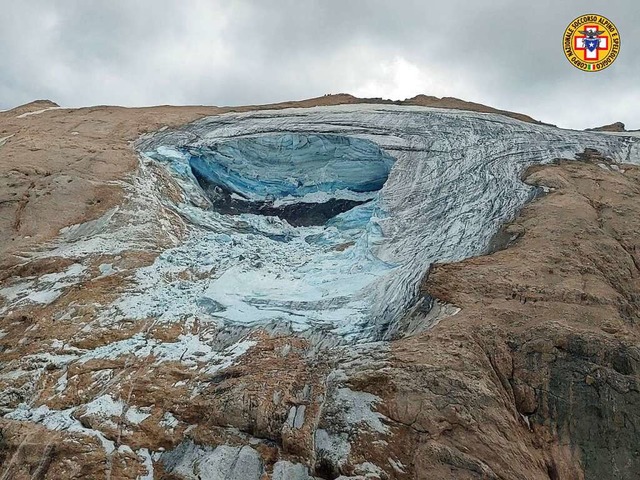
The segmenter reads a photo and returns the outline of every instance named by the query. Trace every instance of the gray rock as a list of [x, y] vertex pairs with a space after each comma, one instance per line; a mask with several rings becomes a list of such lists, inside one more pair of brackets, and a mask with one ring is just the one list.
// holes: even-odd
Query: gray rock
[[306, 409], [305, 405], [300, 405], [302, 406], [297, 407], [294, 422], [294, 428], [298, 429], [302, 428], [302, 427], [304, 423], [305, 409]]
[[279, 461], [274, 466], [272, 477], [272, 480], [312, 480], [312, 478], [309, 474], [308, 468], [304, 465], [287, 461]]
[[264, 471], [262, 461], [257, 451], [248, 446], [239, 447], [224, 445], [213, 448], [206, 446], [199, 446], [190, 441], [183, 442], [173, 450], [163, 454], [160, 460], [164, 465], [167, 472], [187, 480], [259, 480]]

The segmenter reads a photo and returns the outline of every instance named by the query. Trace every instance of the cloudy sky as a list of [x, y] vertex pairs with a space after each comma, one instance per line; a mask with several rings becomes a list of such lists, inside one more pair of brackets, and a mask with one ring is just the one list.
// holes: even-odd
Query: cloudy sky
[[[630, 128], [640, 128], [640, 0], [611, 0], [593, 3], [573, 0], [384, 0], [0, 0], [0, 110], [47, 97], [63, 106], [114, 104], [132, 106], [171, 104], [242, 105], [308, 98], [330, 93], [347, 92], [355, 95], [402, 99], [421, 93], [438, 96], [453, 96], [527, 114], [564, 127], [583, 128], [621, 120]], [[602, 72], [583, 73], [568, 63], [562, 52], [562, 34], [569, 21], [584, 13], [599, 13], [614, 21], [621, 33], [621, 52], [615, 64]]]

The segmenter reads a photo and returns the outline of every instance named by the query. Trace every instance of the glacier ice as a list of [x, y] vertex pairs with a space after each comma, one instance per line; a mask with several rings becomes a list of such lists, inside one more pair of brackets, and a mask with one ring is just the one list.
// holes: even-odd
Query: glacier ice
[[[394, 159], [372, 142], [360, 139], [331, 135], [278, 134], [251, 138], [232, 139], [204, 147], [183, 148], [181, 152], [170, 154], [173, 159], [181, 153], [185, 155], [191, 172], [218, 212], [231, 214], [248, 213], [280, 217], [294, 226], [323, 225], [328, 219], [370, 200], [386, 181]], [[148, 153], [153, 157], [162, 158], [161, 154]]]
[[394, 160], [373, 142], [344, 136], [312, 134], [308, 135], [287, 133], [246, 138], [236, 138], [206, 146], [187, 148], [192, 171], [219, 185], [228, 186], [233, 192], [250, 199], [264, 199], [268, 196], [279, 198], [290, 196], [301, 197], [309, 193], [349, 190], [355, 192], [378, 191], [385, 183]]
[[[282, 134], [220, 142], [209, 147], [185, 146], [175, 148], [160, 146], [145, 155], [165, 164], [191, 195], [196, 190], [211, 203], [208, 209], [186, 204], [177, 206], [191, 224], [197, 226], [185, 243], [162, 254], [154, 264], [139, 271], [139, 281], [147, 285], [136, 295], [129, 295], [119, 303], [121, 311], [135, 312], [140, 319], [151, 316], [169, 320], [185, 314], [205, 316], [247, 326], [272, 324], [276, 328], [301, 331], [312, 325], [346, 336], [367, 328], [368, 303], [353, 298], [376, 279], [395, 266], [370, 255], [370, 246], [380, 234], [374, 223], [385, 214], [378, 206], [378, 193], [389, 175], [394, 159], [371, 141], [334, 135], [312, 135]], [[161, 279], [171, 270], [184, 268], [205, 273], [204, 277], [190, 282], [163, 283]], [[229, 196], [237, 196], [236, 204], [245, 203], [244, 213], [228, 208]], [[293, 214], [311, 221], [298, 223], [287, 217]], [[341, 204], [331, 203], [340, 200], [348, 201]]]
[[[179, 245], [163, 252], [153, 264], [137, 271], [139, 288], [120, 299], [117, 306], [124, 315], [176, 319], [191, 315], [230, 325], [333, 333], [349, 341], [385, 338], [397, 333], [397, 321], [417, 299], [419, 283], [432, 263], [454, 261], [481, 254], [502, 223], [510, 219], [536, 192], [519, 179], [526, 166], [574, 156], [586, 148], [595, 148], [616, 161], [637, 163], [640, 155], [637, 137], [565, 130], [549, 126], [526, 123], [499, 115], [428, 108], [385, 105], [350, 105], [342, 106], [226, 114], [203, 119], [176, 129], [168, 129], [143, 137], [136, 146], [143, 156], [165, 166], [183, 191], [184, 199], [173, 206], [192, 226], [188, 237]], [[190, 280], [166, 281], [167, 274], [188, 269], [201, 273]], [[321, 216], [296, 224], [294, 217], [307, 215], [321, 210]]]

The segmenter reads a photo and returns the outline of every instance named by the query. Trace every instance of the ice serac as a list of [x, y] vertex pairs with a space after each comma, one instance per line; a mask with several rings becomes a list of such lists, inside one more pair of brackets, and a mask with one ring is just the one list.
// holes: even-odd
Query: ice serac
[[372, 142], [355, 138], [333, 135], [278, 134], [252, 138], [240, 138], [214, 144], [210, 146], [190, 149], [190, 164], [194, 173], [217, 185], [226, 187], [233, 192], [251, 200], [269, 198], [300, 197], [312, 193], [329, 193], [341, 190], [349, 190], [355, 192], [368, 192], [380, 190], [387, 178], [393, 159]]
[[380, 189], [386, 181], [393, 159], [372, 142], [340, 136], [284, 134], [254, 138], [241, 138], [219, 143], [207, 148], [186, 149], [192, 173], [208, 195], [216, 211], [223, 213], [254, 213], [281, 217], [294, 226], [317, 225], [368, 200], [371, 193]]
[[[166, 253], [190, 263], [195, 259], [185, 249], [208, 262], [215, 257], [216, 274], [202, 284], [195, 304], [177, 299], [178, 314], [208, 314], [236, 325], [261, 325], [297, 331], [322, 330], [351, 341], [389, 338], [401, 334], [403, 313], [420, 302], [418, 285], [432, 263], [461, 260], [482, 253], [502, 223], [511, 218], [537, 191], [519, 179], [526, 167], [573, 156], [591, 147], [616, 161], [637, 162], [639, 147], [634, 138], [565, 130], [527, 123], [498, 115], [413, 107], [366, 105], [332, 107], [229, 114], [207, 118], [174, 130], [166, 130], [142, 139], [136, 147], [145, 155], [166, 165], [185, 190], [185, 201], [176, 207], [194, 223], [194, 231], [184, 245]], [[139, 306], [157, 301], [151, 297], [182, 296], [159, 285], [140, 297]]]

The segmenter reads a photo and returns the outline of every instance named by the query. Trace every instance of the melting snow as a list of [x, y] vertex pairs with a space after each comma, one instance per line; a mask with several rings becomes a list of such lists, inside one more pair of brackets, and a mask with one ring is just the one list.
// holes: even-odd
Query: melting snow
[[99, 439], [106, 453], [111, 454], [115, 449], [114, 442], [110, 441], [99, 431], [92, 429], [86, 428], [76, 419], [72, 415], [77, 408], [72, 408], [64, 410], [52, 410], [45, 405], [33, 409], [25, 404], [20, 404], [16, 410], [5, 415], [5, 418], [22, 421], [28, 421], [41, 424], [48, 429], [52, 430], [63, 431], [96, 437]]
[[0, 147], [4, 145], [10, 138], [14, 136], [13, 134], [8, 136], [0, 138]]
[[115, 417], [121, 417], [124, 409], [124, 403], [120, 400], [114, 400], [110, 394], [105, 394], [86, 404], [86, 414], [104, 418]]
[[142, 332], [130, 338], [102, 346], [90, 351], [85, 352], [78, 360], [83, 363], [95, 359], [115, 359], [130, 354], [141, 357], [156, 356], [156, 363], [168, 361], [179, 361], [187, 365], [193, 365], [204, 364], [208, 365], [207, 372], [212, 373], [230, 365], [257, 342], [249, 340], [241, 341], [221, 351], [217, 351], [217, 348], [208, 343], [211, 339], [201, 339], [198, 335], [190, 334], [184, 334], [179, 336], [176, 342], [160, 342], [155, 339], [146, 337]]
[[59, 394], [63, 393], [66, 389], [68, 384], [68, 375], [66, 371], [58, 380], [56, 384], [55, 391]]
[[132, 406], [128, 408], [125, 414], [125, 418], [129, 423], [137, 425], [142, 422], [146, 419], [152, 415], [137, 408]]
[[[46, 274], [34, 279], [30, 279], [5, 288], [0, 289], [0, 295], [14, 306], [24, 303], [32, 303], [44, 305], [49, 304], [62, 295], [67, 287], [77, 284], [85, 273], [86, 269], [83, 265], [76, 263], [71, 265], [61, 272]], [[8, 310], [9, 305], [0, 309], [0, 315]]]
[[29, 117], [27, 116], [39, 115], [45, 112], [52, 110], [62, 109], [64, 107], [49, 107], [47, 108], [31, 112], [24, 113], [20, 115], [19, 115], [15, 118], [20, 118], [18, 119]]
[[179, 423], [178, 419], [175, 418], [171, 412], [165, 412], [161, 421], [160, 420], [160, 425], [171, 432], [173, 432], [175, 428]]
[[99, 267], [98, 266], [101, 275], [96, 278], [101, 278], [107, 276], [108, 276], [116, 272], [113, 267], [112, 264], [100, 264]]
[[153, 461], [150, 453], [148, 449], [142, 448], [137, 451], [137, 455], [142, 459], [144, 467], [146, 468], [147, 472], [146, 474], [138, 476], [136, 480], [154, 480], [154, 474]]
[[383, 424], [381, 420], [385, 419], [384, 415], [377, 412], [372, 407], [381, 400], [380, 398], [372, 394], [365, 392], [354, 391], [347, 388], [338, 388], [335, 400], [337, 404], [341, 404], [344, 408], [344, 415], [346, 422], [350, 425], [365, 424], [371, 429], [380, 433], [388, 433], [388, 427]]

